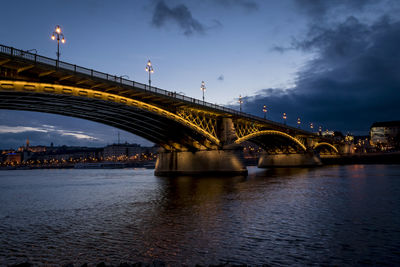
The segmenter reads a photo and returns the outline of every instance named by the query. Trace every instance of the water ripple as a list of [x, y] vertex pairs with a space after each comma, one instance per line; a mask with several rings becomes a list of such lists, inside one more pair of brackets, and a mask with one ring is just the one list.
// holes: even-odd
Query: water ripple
[[77, 265], [87, 263], [151, 262], [157, 259], [172, 265], [219, 264], [227, 263], [256, 265], [269, 264], [275, 266], [302, 265], [400, 265], [400, 165], [362, 166], [353, 166], [335, 166], [311, 169], [289, 169], [261, 170], [249, 168], [249, 177], [182, 177], [168, 178], [154, 177], [151, 170], [32, 170], [0, 172], [0, 265], [8, 265], [27, 261], [39, 265], [58, 265], [73, 262]]

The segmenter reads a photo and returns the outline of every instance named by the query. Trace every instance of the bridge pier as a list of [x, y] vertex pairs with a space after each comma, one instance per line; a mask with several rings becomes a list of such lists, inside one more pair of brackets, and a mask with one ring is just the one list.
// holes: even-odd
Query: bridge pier
[[265, 153], [260, 156], [258, 163], [258, 167], [261, 168], [287, 167], [300, 167], [317, 166], [322, 165], [321, 161], [314, 153], [292, 154], [280, 154], [270, 155]]
[[247, 169], [242, 160], [243, 156], [241, 150], [232, 149], [230, 150], [213, 150], [190, 152], [179, 152], [175, 151], [171, 152], [159, 152], [155, 169], [155, 175], [159, 176], [182, 175], [206, 175], [210, 174], [225, 175], [247, 175]]

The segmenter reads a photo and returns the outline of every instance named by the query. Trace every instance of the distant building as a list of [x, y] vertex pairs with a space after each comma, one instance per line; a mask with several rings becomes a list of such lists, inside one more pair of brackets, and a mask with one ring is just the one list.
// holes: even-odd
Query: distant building
[[121, 156], [125, 156], [128, 157], [132, 154], [140, 153], [140, 145], [134, 144], [112, 144], [114, 145], [109, 145], [104, 148], [103, 155], [105, 159], [117, 158]]
[[383, 150], [389, 150], [397, 148], [398, 150], [400, 143], [400, 121], [390, 121], [388, 122], [376, 122], [371, 126], [370, 131], [370, 141], [373, 146], [379, 147]]
[[142, 147], [138, 144], [132, 144], [126, 143], [124, 144], [115, 144], [109, 145], [105, 147], [103, 152], [103, 156], [105, 160], [125, 159], [137, 159], [141, 158], [143, 154], [151, 154], [151, 155], [156, 153], [158, 149], [158, 147]]
[[24, 146], [19, 147], [18, 150], [20, 152], [25, 152], [27, 151], [36, 153], [41, 152], [46, 152], [46, 146], [30, 146], [30, 143], [28, 138], [26, 141], [26, 145]]
[[6, 154], [6, 158], [5, 163], [11, 163], [20, 164], [22, 160], [22, 156], [21, 153], [17, 152], [10, 152]]

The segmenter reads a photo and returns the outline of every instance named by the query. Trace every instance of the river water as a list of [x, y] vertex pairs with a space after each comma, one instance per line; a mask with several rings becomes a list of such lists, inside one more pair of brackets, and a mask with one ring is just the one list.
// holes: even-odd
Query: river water
[[88, 170], [76, 169], [0, 171], [0, 266], [28, 262], [39, 265], [57, 265], [73, 262], [76, 266], [83, 263], [96, 264], [102, 262], [112, 264], [142, 262], [162, 261], [171, 265], [220, 264], [224, 263], [257, 265], [266, 264], [279, 266], [296, 265], [400, 265], [400, 165], [351, 165], [313, 168], [262, 170], [249, 166], [249, 177], [155, 177], [152, 170], [140, 169]]

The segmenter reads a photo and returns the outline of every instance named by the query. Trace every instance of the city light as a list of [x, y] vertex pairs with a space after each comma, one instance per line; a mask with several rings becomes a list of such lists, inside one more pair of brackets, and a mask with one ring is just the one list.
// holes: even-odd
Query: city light
[[284, 125], [286, 125], [286, 121], [287, 117], [286, 113], [283, 113], [283, 119]]

